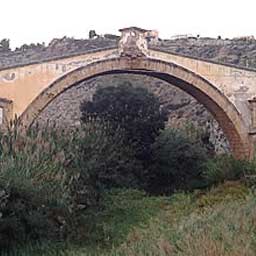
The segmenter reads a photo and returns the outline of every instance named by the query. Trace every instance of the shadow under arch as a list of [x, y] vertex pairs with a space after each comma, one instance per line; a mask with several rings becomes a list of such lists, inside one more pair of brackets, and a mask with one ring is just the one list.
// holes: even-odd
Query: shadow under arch
[[44, 91], [40, 93], [26, 109], [18, 119], [24, 127], [30, 127], [41, 112], [51, 101], [66, 90], [82, 81], [99, 76], [103, 76], [107, 74], [124, 73], [140, 74], [158, 78], [178, 87], [194, 97], [210, 111], [223, 130], [229, 142], [232, 153], [236, 158], [252, 158], [254, 148], [252, 143], [249, 138], [248, 132], [241, 115], [236, 108], [222, 92], [207, 80], [191, 71], [176, 64], [154, 59], [146, 58], [139, 58], [133, 59], [119, 57], [95, 62], [76, 69], [61, 77], [48, 86]]

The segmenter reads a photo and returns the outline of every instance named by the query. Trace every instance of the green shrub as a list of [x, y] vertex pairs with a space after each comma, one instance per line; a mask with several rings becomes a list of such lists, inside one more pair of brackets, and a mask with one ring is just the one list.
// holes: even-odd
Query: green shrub
[[[1, 248], [7, 247], [30, 240], [46, 239], [59, 239], [67, 235], [73, 227], [69, 225], [72, 221], [75, 210], [73, 204], [75, 195], [72, 190], [79, 167], [77, 163], [79, 148], [80, 132], [74, 131], [70, 133], [52, 128], [39, 129], [35, 128], [28, 130], [27, 133], [18, 131], [20, 127], [15, 126], [6, 133], [1, 133], [0, 140], [0, 227], [0, 244]], [[91, 183], [88, 192], [82, 200], [87, 202], [86, 207], [90, 207], [95, 200], [96, 189]]]
[[207, 157], [206, 150], [197, 142], [192, 140], [176, 130], [170, 129], [165, 129], [156, 140], [152, 147], [153, 157], [153, 162], [149, 177], [149, 190], [155, 193], [169, 193], [179, 189], [185, 189], [185, 190], [202, 187], [204, 184], [201, 174], [202, 170], [201, 166]]
[[76, 166], [77, 173], [75, 187], [74, 191], [78, 191], [78, 187], [85, 188], [85, 185], [89, 183], [95, 187], [97, 191], [100, 191], [116, 187], [137, 187], [142, 170], [142, 164], [135, 158], [133, 150], [127, 144], [126, 146], [123, 139], [122, 130], [117, 129], [114, 133], [109, 123], [100, 121], [93, 121], [82, 127], [82, 133], [84, 134], [77, 144], [78, 148], [76, 162], [72, 165]]
[[209, 131], [207, 131], [206, 127], [201, 127], [189, 121], [187, 121], [181, 125], [183, 126], [178, 128], [178, 133], [181, 135], [186, 138], [189, 138], [190, 142], [194, 144], [197, 144], [204, 148], [210, 156], [215, 154], [214, 150], [214, 146], [210, 140], [210, 135]]
[[[46, 237], [58, 239], [62, 235], [60, 229], [62, 225], [53, 216], [53, 208], [59, 208], [63, 212], [68, 210], [68, 191], [65, 183], [67, 183], [65, 165], [66, 159], [64, 155], [64, 149], [61, 140], [66, 137], [56, 137], [58, 133], [53, 131], [45, 131], [31, 130], [26, 134], [18, 132], [18, 127], [15, 127], [6, 133], [1, 134], [0, 141], [1, 150], [0, 159], [0, 212], [1, 216], [0, 221], [0, 248], [9, 247], [27, 240], [35, 240]], [[58, 218], [64, 217], [59, 214]]]
[[49, 216], [53, 213], [53, 208], [43, 204], [37, 197], [35, 194], [32, 199], [32, 197], [21, 190], [21, 191], [12, 187], [6, 188], [1, 187], [0, 189], [2, 197], [0, 198], [1, 204], [0, 211], [1, 215], [0, 222], [0, 249], [9, 248], [16, 245], [16, 244], [24, 242], [28, 240], [37, 240], [42, 238], [55, 239], [59, 239], [61, 234], [59, 228], [62, 225]]
[[239, 160], [230, 155], [220, 155], [208, 160], [203, 166], [204, 170], [203, 172], [203, 176], [208, 184], [211, 185], [215, 184], [222, 183], [225, 181], [234, 181], [242, 179], [249, 179], [251, 175], [252, 176], [256, 174], [256, 168], [255, 161], [251, 161], [251, 162], [244, 160]]
[[101, 191], [114, 187], [137, 187], [142, 165], [135, 158], [132, 150], [123, 141], [122, 132], [118, 130], [114, 132], [110, 128], [108, 123], [95, 121], [75, 130], [66, 131], [52, 127], [45, 127], [45, 129], [32, 128], [25, 133], [20, 133], [18, 127], [10, 128], [7, 133], [1, 134], [0, 140], [0, 248], [9, 247], [27, 240], [54, 239], [62, 239], [66, 237], [79, 237], [78, 230], [80, 216], [88, 210], [100, 206]]
[[118, 86], [110, 86], [97, 89], [91, 102], [86, 101], [82, 103], [80, 108], [82, 115], [81, 120], [86, 124], [90, 118], [95, 117], [103, 120], [107, 120], [112, 126], [114, 130], [119, 128], [120, 126], [123, 132], [125, 143], [133, 146], [137, 158], [146, 162], [150, 156], [150, 148], [155, 139], [159, 134], [161, 129], [163, 129], [167, 120], [167, 114], [161, 106], [159, 99], [152, 93], [143, 87], [135, 87], [131, 84], [127, 82]]

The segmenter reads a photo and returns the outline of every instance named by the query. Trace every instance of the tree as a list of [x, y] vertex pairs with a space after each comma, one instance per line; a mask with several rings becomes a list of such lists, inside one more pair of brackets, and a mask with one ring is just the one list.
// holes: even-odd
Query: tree
[[94, 38], [99, 36], [97, 35], [95, 30], [90, 30], [89, 33], [89, 39], [93, 39]]
[[[95, 193], [99, 193], [101, 190], [108, 189], [115, 187], [129, 187], [138, 188], [138, 177], [142, 171], [142, 164], [134, 158], [134, 153], [129, 146], [123, 142], [122, 130], [117, 130], [113, 133], [109, 132], [111, 128], [107, 122], [95, 120], [80, 129], [80, 132], [84, 135], [78, 139], [76, 156], [77, 160], [75, 163], [79, 165], [75, 167], [79, 172], [79, 179], [77, 185], [75, 182], [74, 190], [74, 194], [79, 196], [79, 190], [84, 190], [91, 192], [94, 188]], [[82, 200], [88, 200], [90, 193], [86, 198], [82, 192]], [[88, 191], [88, 187], [92, 187]]]
[[205, 182], [202, 176], [202, 164], [207, 160], [207, 153], [205, 148], [201, 145], [200, 141], [196, 141], [191, 138], [185, 136], [181, 132], [169, 128], [161, 132], [152, 146], [152, 153], [153, 155], [151, 167], [149, 173], [148, 186], [148, 190], [153, 193], [168, 194], [180, 189], [188, 190], [205, 186]]
[[3, 51], [9, 51], [10, 49], [10, 40], [8, 39], [2, 39], [0, 42], [0, 50]]
[[164, 128], [167, 118], [167, 114], [162, 107], [157, 97], [145, 88], [132, 86], [129, 82], [127, 82], [118, 86], [112, 86], [100, 88], [96, 91], [91, 102], [83, 102], [81, 105], [81, 109], [82, 115], [81, 120], [86, 123], [92, 117], [106, 120], [112, 124], [112, 128], [116, 129], [119, 127], [124, 130], [125, 141], [134, 147], [138, 159], [146, 161], [150, 156], [150, 148], [156, 137], [160, 134], [160, 130]]

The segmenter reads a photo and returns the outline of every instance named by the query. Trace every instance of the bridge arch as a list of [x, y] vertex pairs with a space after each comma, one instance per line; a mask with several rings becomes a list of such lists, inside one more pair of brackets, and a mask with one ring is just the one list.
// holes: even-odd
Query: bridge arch
[[218, 90], [215, 86], [205, 79], [189, 70], [175, 64], [159, 60], [147, 58], [129, 58], [119, 57], [95, 62], [76, 69], [61, 77], [48, 86], [43, 92], [38, 95], [32, 103], [28, 106], [19, 119], [22, 124], [26, 127], [30, 126], [45, 107], [56, 97], [66, 90], [82, 81], [87, 80], [94, 77], [117, 73], [129, 73], [146, 75], [161, 79], [168, 82], [173, 85], [178, 87], [191, 95], [207, 108], [213, 115], [220, 125], [229, 141], [233, 155], [238, 158], [251, 158], [253, 153], [253, 144], [250, 142], [248, 132], [241, 115], [234, 106], [223, 93]]

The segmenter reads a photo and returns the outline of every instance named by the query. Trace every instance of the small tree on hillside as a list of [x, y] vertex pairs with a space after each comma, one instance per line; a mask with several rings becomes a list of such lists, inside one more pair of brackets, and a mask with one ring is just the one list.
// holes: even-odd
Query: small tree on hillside
[[169, 194], [176, 190], [189, 190], [203, 187], [206, 185], [202, 175], [202, 164], [207, 160], [207, 151], [201, 144], [199, 140], [194, 140], [193, 138], [187, 137], [180, 131], [169, 128], [161, 132], [152, 146], [152, 163], [150, 167], [148, 185], [148, 190], [153, 193], [160, 194]]
[[89, 39], [92, 39], [98, 37], [98, 36], [95, 30], [90, 30], [89, 33]]
[[8, 39], [2, 39], [0, 42], [0, 51], [9, 51], [10, 49], [10, 40]]
[[127, 82], [118, 86], [114, 86], [99, 88], [94, 95], [91, 102], [83, 102], [81, 105], [81, 109], [82, 115], [81, 120], [86, 123], [91, 117], [103, 119], [109, 121], [114, 129], [120, 128], [124, 130], [126, 143], [132, 145], [135, 150], [137, 158], [144, 161], [148, 159], [150, 152], [151, 145], [164, 127], [167, 119], [167, 113], [163, 110], [157, 97], [145, 88], [133, 86]]

